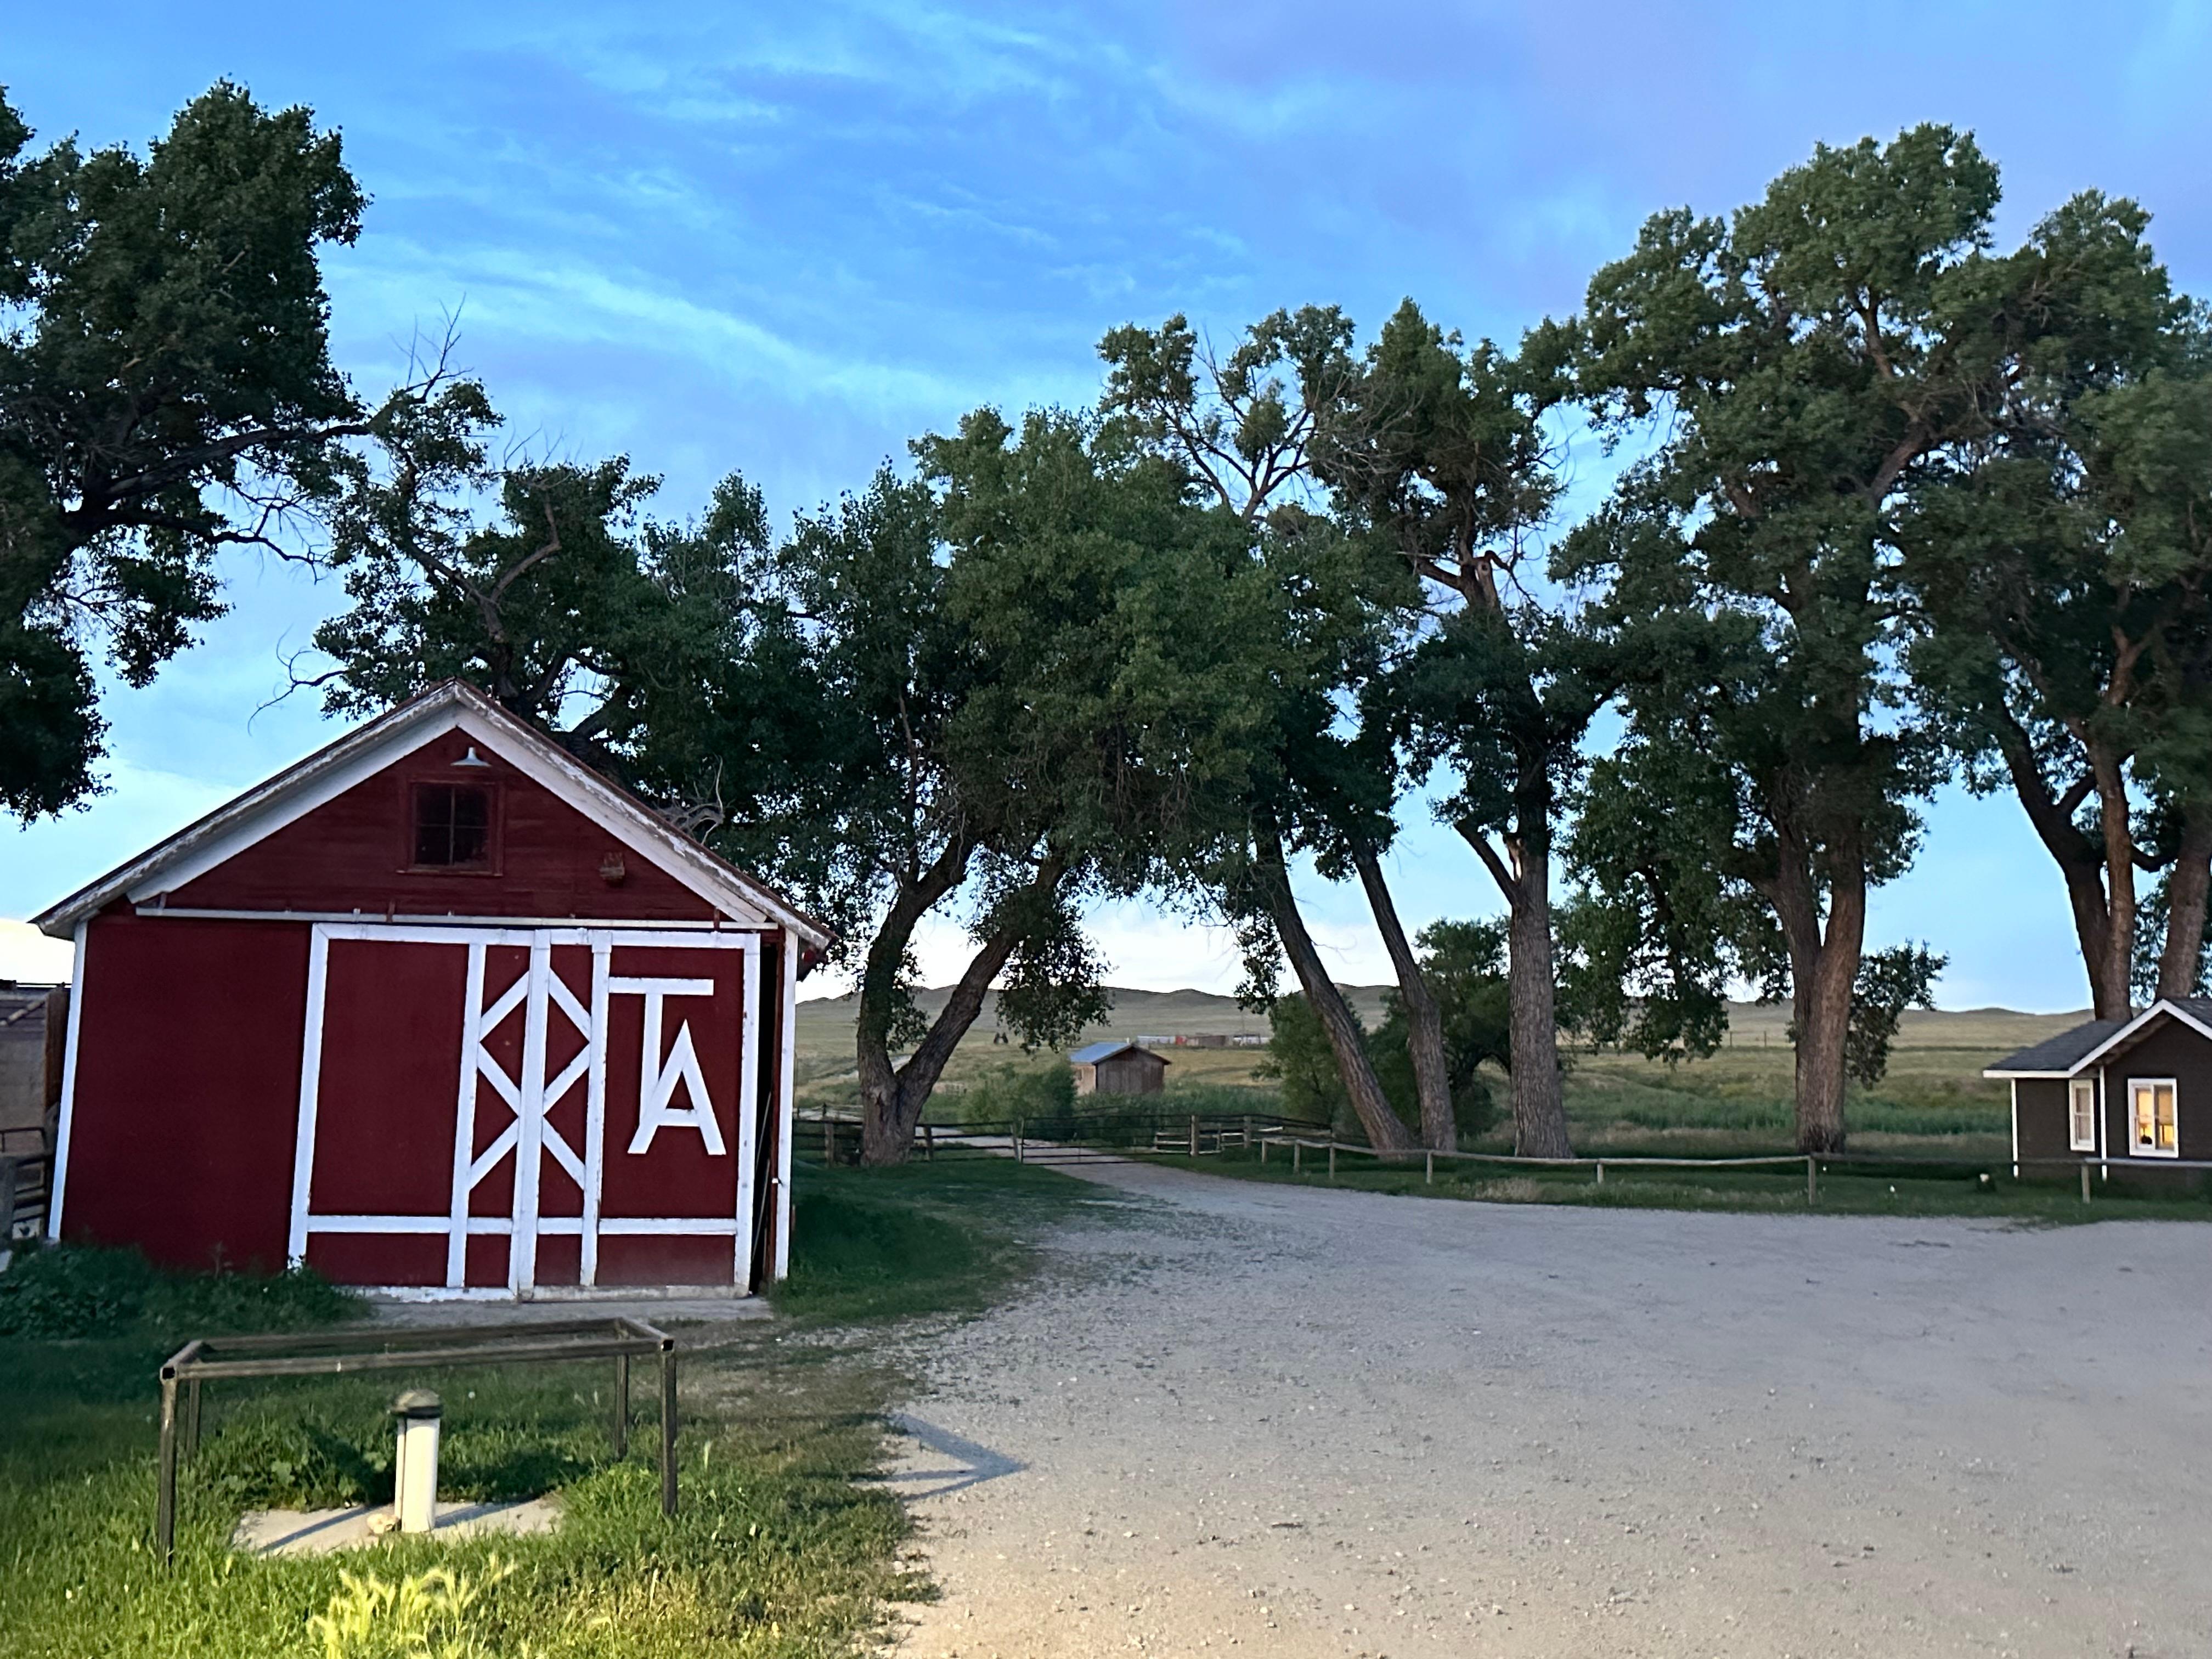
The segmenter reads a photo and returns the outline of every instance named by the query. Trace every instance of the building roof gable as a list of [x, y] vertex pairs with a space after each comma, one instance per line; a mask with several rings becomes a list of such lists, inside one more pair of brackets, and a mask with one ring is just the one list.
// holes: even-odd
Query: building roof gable
[[1133, 1041], [1108, 1040], [1093, 1043], [1073, 1052], [1069, 1056], [1070, 1062], [1078, 1065], [1094, 1065], [1126, 1053], [1133, 1053], [1164, 1066], [1172, 1063], [1165, 1058]]
[[2080, 1074], [2156, 1024], [2172, 1020], [2184, 1024], [2212, 1041], [2212, 998], [2162, 1000], [2129, 1019], [2094, 1019], [2008, 1056], [1984, 1069], [1983, 1075], [1992, 1079], [2067, 1078]]
[[176, 890], [446, 732], [459, 730], [544, 787], [740, 925], [787, 927], [818, 951], [834, 943], [831, 933], [771, 889], [683, 834], [632, 796], [464, 682], [451, 679], [392, 709], [261, 783], [33, 919], [46, 933], [66, 938], [79, 922], [119, 899], [143, 904]]

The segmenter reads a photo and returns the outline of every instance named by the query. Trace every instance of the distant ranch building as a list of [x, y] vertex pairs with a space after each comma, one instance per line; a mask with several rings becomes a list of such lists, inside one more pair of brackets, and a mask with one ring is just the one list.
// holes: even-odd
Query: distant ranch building
[[1135, 1042], [1108, 1041], [1090, 1045], [1070, 1054], [1079, 1095], [1137, 1095], [1162, 1093], [1169, 1060]]
[[131, 1246], [175, 1267], [306, 1264], [338, 1282], [428, 1297], [574, 1296], [621, 1285], [755, 1290], [784, 1273], [790, 1244], [794, 988], [832, 941], [822, 927], [469, 686], [451, 681], [368, 723], [46, 911], [37, 925], [76, 944], [48, 1231], [61, 1240]]

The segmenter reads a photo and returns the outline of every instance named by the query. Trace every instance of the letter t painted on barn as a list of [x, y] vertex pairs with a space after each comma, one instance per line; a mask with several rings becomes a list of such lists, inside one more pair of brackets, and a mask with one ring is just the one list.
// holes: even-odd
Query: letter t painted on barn
[[[714, 1113], [688, 1022], [682, 1022], [664, 1061], [661, 1056], [665, 998], [674, 996], [706, 997], [714, 994], [714, 981], [706, 979], [617, 978], [608, 983], [611, 994], [636, 994], [644, 997], [641, 1054], [640, 1111], [637, 1128], [626, 1150], [631, 1156], [647, 1153], [659, 1128], [689, 1128], [698, 1132], [708, 1156], [725, 1157], [727, 1151]], [[671, 1104], [679, 1082], [686, 1088], [689, 1105], [679, 1109]]]

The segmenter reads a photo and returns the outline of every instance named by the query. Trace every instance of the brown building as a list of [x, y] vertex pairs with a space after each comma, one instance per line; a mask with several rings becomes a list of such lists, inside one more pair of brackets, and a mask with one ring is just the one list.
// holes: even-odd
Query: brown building
[[[2212, 998], [2162, 1000], [2130, 1020], [2093, 1020], [1998, 1061], [1983, 1074], [2010, 1083], [2015, 1174], [2061, 1174], [2068, 1162], [2110, 1160], [2100, 1171], [2107, 1178], [2151, 1173], [2166, 1165], [2212, 1161]], [[2185, 1184], [2196, 1185], [2202, 1172], [2188, 1171]], [[2166, 1178], [2181, 1183], [2184, 1171], [2175, 1169]]]
[[1105, 1094], [1158, 1094], [1164, 1090], [1164, 1072], [1170, 1061], [1134, 1042], [1109, 1041], [1095, 1043], [1074, 1052], [1069, 1058], [1075, 1070], [1077, 1092], [1080, 1095]]

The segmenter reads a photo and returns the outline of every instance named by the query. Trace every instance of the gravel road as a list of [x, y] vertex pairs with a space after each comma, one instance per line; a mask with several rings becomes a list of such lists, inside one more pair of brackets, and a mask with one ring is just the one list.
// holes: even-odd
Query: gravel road
[[1030, 1295], [920, 1347], [908, 1362], [924, 1380], [898, 1480], [916, 1505], [943, 1601], [915, 1611], [901, 1659], [1158, 1655], [1634, 1656], [2198, 1656], [2212, 1654], [2212, 1225], [2119, 1223], [2044, 1231], [1973, 1222], [1683, 1213], [1474, 1204], [1269, 1187], [1143, 1166], [1102, 1164], [1078, 1171], [1114, 1189], [1046, 1242], [1052, 1266]]

